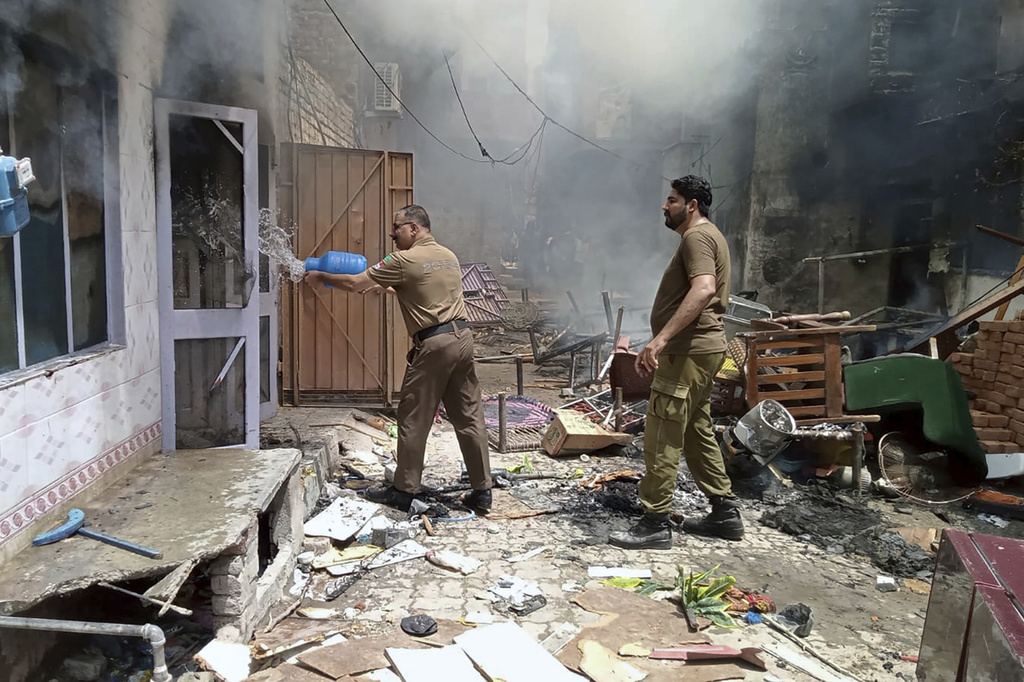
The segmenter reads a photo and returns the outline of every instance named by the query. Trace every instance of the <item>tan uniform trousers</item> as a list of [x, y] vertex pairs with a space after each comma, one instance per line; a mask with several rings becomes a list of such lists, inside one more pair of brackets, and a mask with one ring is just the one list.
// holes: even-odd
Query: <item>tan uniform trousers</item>
[[663, 354], [659, 357], [659, 366], [654, 375], [645, 429], [644, 446], [646, 472], [639, 486], [639, 498], [646, 512], [654, 514], [670, 513], [677, 478], [680, 457], [684, 456], [688, 468], [700, 490], [707, 496], [732, 497], [731, 482], [726, 473], [723, 457], [714, 435], [710, 411], [710, 398], [713, 380], [724, 359], [724, 353], [701, 355], [685, 355]]
[[492, 488], [487, 434], [480, 387], [475, 373], [473, 336], [469, 328], [433, 335], [426, 339], [410, 353], [411, 360], [405, 373], [397, 414], [398, 422], [397, 466], [393, 485], [398, 490], [415, 493], [420, 490], [426, 444], [439, 403], [443, 400], [448, 418], [453, 424], [473, 490], [486, 490]]

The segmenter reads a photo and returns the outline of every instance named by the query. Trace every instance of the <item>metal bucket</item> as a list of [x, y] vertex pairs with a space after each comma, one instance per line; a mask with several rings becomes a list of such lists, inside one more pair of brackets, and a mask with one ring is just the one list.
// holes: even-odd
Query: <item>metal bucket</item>
[[741, 418], [733, 430], [736, 437], [752, 454], [761, 464], [766, 464], [787, 446], [796, 430], [796, 423], [794, 418], [782, 404], [774, 400], [767, 399], [762, 401]]

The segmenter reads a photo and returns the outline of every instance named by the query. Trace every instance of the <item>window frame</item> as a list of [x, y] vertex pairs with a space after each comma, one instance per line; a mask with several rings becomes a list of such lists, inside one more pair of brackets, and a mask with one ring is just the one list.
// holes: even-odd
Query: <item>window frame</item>
[[[101, 129], [103, 144], [103, 211], [106, 311], [106, 340], [79, 350], [74, 348], [74, 317], [71, 274], [71, 249], [65, 180], [65, 145], [60, 145], [60, 183], [61, 187], [64, 297], [69, 352], [32, 364], [27, 363], [21, 231], [6, 239], [12, 239], [15, 316], [18, 350], [18, 368], [0, 372], [0, 389], [22, 383], [32, 378], [125, 347], [125, 323], [120, 194], [120, 148], [118, 80], [113, 74], [98, 67], [88, 68], [89, 74], [100, 86], [102, 114]], [[51, 61], [82, 61], [63, 48], [31, 36], [14, 36], [26, 61], [33, 60], [51, 68], [57, 68]], [[3, 153], [17, 157], [19, 151], [14, 116], [7, 116], [7, 132], [10, 148]], [[12, 103], [6, 95], [2, 95], [8, 113], [12, 110]]]

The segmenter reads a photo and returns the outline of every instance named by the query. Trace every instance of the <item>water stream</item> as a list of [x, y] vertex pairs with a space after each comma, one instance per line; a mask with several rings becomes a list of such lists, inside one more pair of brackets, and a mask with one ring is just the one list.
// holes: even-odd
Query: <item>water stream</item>
[[294, 225], [280, 225], [279, 214], [268, 209], [261, 209], [259, 219], [259, 232], [258, 247], [260, 252], [272, 259], [276, 260], [281, 268], [281, 277], [287, 276], [294, 282], [301, 281], [305, 273], [305, 262], [295, 257], [293, 244], [294, 230]]

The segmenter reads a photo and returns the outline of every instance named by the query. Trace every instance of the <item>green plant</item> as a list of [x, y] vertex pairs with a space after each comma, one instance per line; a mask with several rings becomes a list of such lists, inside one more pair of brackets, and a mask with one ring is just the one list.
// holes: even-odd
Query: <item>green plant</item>
[[693, 611], [697, 616], [707, 618], [720, 627], [729, 628], [737, 627], [732, 619], [726, 612], [729, 603], [721, 598], [735, 585], [736, 580], [734, 576], [723, 576], [710, 580], [720, 564], [711, 569], [696, 575], [690, 571], [688, 575], [682, 566], [678, 567], [678, 576], [676, 582], [677, 598], [682, 608]]
[[532, 474], [536, 472], [528, 455], [524, 453], [520, 464], [508, 468], [509, 473], [516, 474]]

